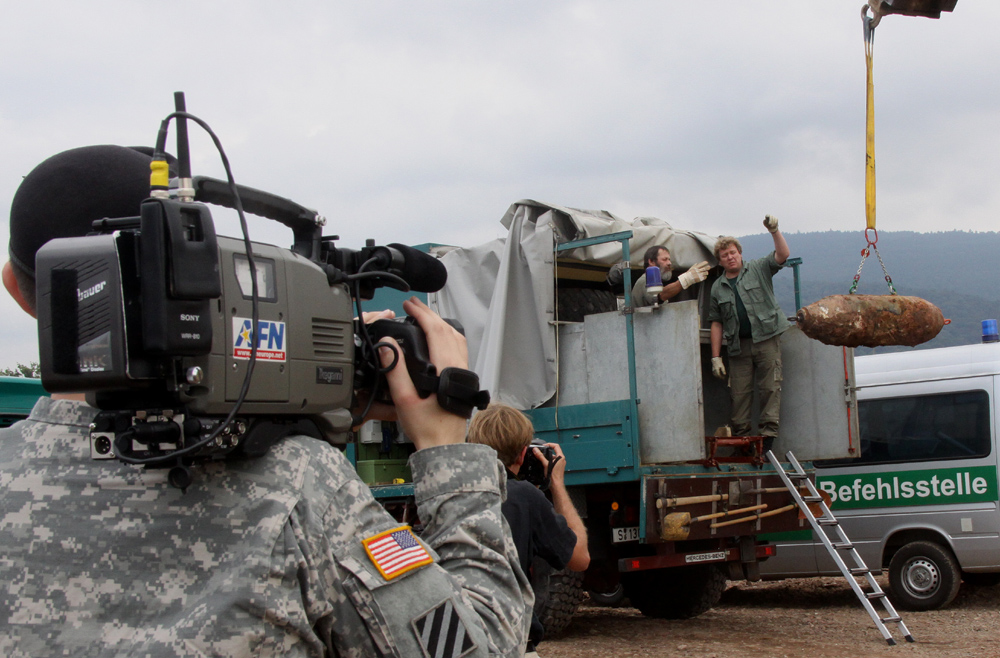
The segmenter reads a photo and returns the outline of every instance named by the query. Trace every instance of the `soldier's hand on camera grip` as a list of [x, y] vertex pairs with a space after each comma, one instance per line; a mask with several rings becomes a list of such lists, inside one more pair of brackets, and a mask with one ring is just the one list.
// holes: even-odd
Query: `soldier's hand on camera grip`
[[395, 312], [389, 308], [385, 310], [377, 311], [366, 311], [362, 314], [365, 324], [370, 324], [381, 319], [395, 319]]
[[[397, 421], [396, 406], [377, 401], [368, 406], [369, 391], [355, 391], [355, 404], [351, 410], [353, 414], [359, 414], [366, 409], [369, 410], [362, 421], [376, 420], [383, 421]], [[395, 319], [395, 312], [390, 309], [378, 311], [366, 311], [362, 314], [365, 324], [370, 324], [381, 319]]]
[[[395, 367], [386, 376], [399, 421], [407, 437], [411, 439], [417, 449], [448, 444], [465, 442], [466, 420], [441, 408], [438, 403], [436, 394], [420, 399], [406, 368], [405, 359], [400, 357]], [[432, 310], [416, 298], [411, 298], [402, 304], [405, 311], [416, 320], [426, 336], [430, 359], [439, 373], [448, 367], [467, 368], [468, 362], [466, 338], [443, 320]], [[394, 359], [390, 348], [380, 348], [380, 357], [383, 367], [390, 365]], [[382, 340], [396, 344], [390, 336]]]

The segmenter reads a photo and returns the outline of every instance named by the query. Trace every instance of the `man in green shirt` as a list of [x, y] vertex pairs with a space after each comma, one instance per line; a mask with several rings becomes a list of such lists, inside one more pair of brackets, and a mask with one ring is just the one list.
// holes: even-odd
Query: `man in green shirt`
[[778, 228], [778, 218], [767, 215], [763, 223], [773, 237], [774, 251], [762, 258], [744, 262], [741, 245], [735, 237], [720, 237], [713, 251], [725, 274], [714, 282], [711, 292], [708, 320], [711, 324], [712, 370], [717, 379], [725, 379], [727, 372], [721, 354], [722, 342], [725, 337], [729, 359], [729, 382], [732, 400], [731, 427], [735, 436], [749, 436], [751, 429], [751, 408], [753, 389], [756, 380], [760, 405], [758, 432], [765, 437], [764, 449], [769, 451], [778, 432], [782, 375], [780, 335], [790, 326], [774, 296], [772, 277], [787, 261], [791, 251]]

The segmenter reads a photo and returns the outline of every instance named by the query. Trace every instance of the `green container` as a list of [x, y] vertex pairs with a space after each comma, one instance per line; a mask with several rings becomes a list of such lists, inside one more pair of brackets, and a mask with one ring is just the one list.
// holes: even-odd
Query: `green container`
[[412, 475], [406, 459], [384, 459], [382, 460], [362, 460], [357, 462], [357, 472], [364, 482], [369, 485], [378, 484], [392, 484], [399, 480], [406, 482], [412, 482]]
[[17, 421], [27, 417], [39, 397], [49, 395], [42, 386], [41, 380], [18, 377], [0, 376], [0, 427], [7, 427]]

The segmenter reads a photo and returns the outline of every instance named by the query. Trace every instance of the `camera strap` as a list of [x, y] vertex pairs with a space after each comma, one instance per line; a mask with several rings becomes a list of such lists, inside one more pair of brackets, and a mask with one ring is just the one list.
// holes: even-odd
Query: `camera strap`
[[478, 375], [474, 372], [466, 369], [450, 367], [444, 369], [437, 378], [436, 389], [438, 404], [445, 410], [464, 418], [471, 418], [473, 408], [485, 409], [490, 401], [490, 395], [488, 391], [480, 390]]
[[555, 465], [562, 457], [557, 455], [550, 459], [545, 474], [543, 485], [540, 487], [542, 491], [547, 491], [550, 487], [551, 477], [553, 469]]

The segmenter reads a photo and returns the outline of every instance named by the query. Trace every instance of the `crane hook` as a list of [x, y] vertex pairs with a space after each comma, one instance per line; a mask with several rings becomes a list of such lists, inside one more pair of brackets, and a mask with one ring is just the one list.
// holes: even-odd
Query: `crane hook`
[[[872, 0], [872, 2], [864, 4], [861, 10], [861, 16], [868, 30], [874, 30], [882, 18], [881, 7], [881, 0]], [[868, 10], [872, 10], [872, 16], [870, 19], [867, 15]], [[871, 6], [873, 3], [875, 6]]]

